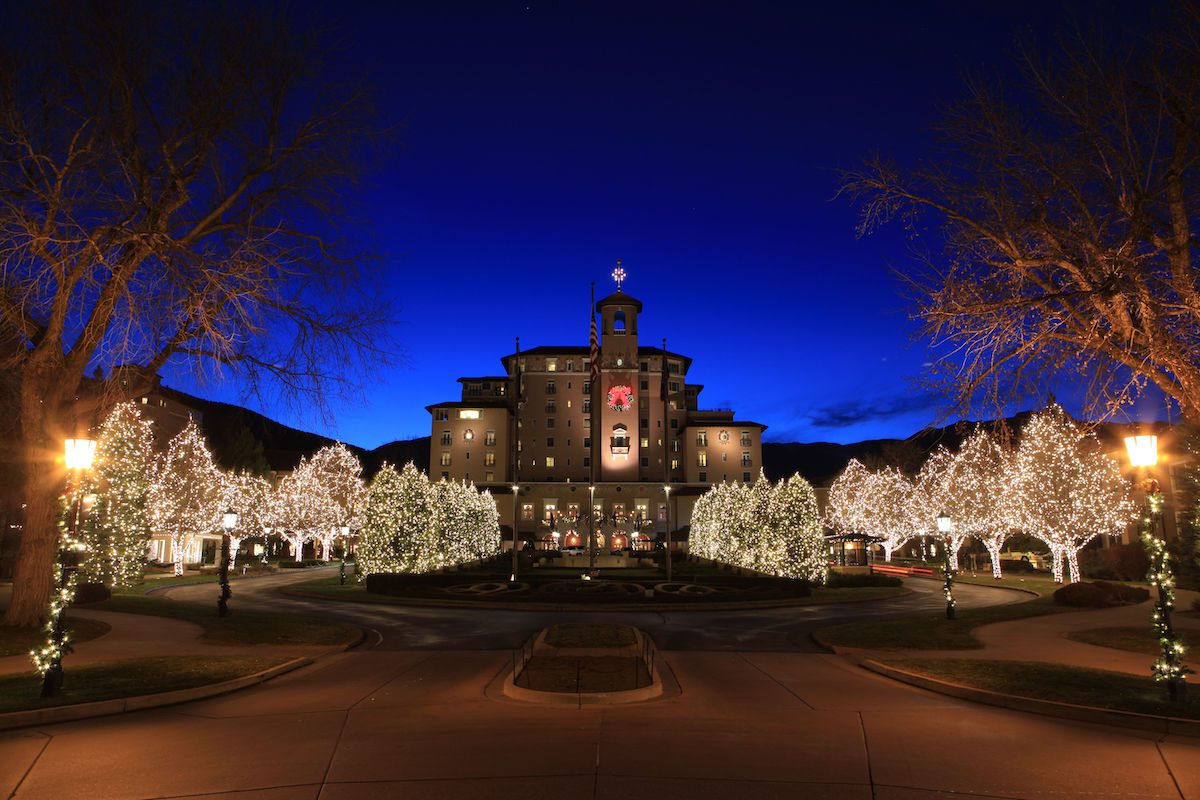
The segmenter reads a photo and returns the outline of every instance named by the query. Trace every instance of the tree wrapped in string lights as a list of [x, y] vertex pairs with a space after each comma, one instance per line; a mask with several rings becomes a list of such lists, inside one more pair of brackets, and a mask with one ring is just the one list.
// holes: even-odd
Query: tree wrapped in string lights
[[1152, 621], [1159, 644], [1159, 655], [1152, 667], [1152, 673], [1155, 680], [1167, 683], [1170, 700], [1180, 702], [1186, 701], [1186, 676], [1194, 671], [1185, 666], [1182, 661], [1186, 648], [1181, 638], [1174, 630], [1171, 617], [1175, 600], [1175, 578], [1170, 562], [1170, 554], [1165, 539], [1159, 536], [1156, 527], [1164, 500], [1156, 481], [1152, 481], [1147, 496], [1148, 507], [1141, 520], [1141, 538], [1150, 563], [1147, 580], [1157, 591], [1157, 598], [1152, 615]]
[[798, 475], [773, 485], [761, 474], [753, 485], [723, 483], [715, 486], [698, 499], [693, 509], [689, 540], [690, 551], [705, 558], [771, 575], [805, 579], [814, 583], [825, 582], [826, 564], [823, 532], [812, 487]]
[[249, 538], [266, 537], [268, 529], [273, 528], [272, 507], [272, 486], [266, 478], [244, 469], [224, 474], [222, 509], [237, 513], [237, 525], [228, 531], [230, 542], [230, 557], [229, 570], [234, 568], [238, 551], [242, 542]]
[[327, 516], [318, 523], [312, 536], [320, 545], [320, 559], [327, 561], [332, 557], [332, 544], [334, 539], [342, 534], [342, 529], [359, 528], [368, 490], [362, 478], [362, 465], [358, 458], [343, 443], [336, 443], [317, 451], [306, 465], [311, 474], [311, 482], [323, 496], [318, 508]]
[[1052, 551], [1054, 581], [1063, 582], [1065, 561], [1069, 570], [1069, 582], [1079, 582], [1078, 551], [1099, 535], [1119, 536], [1137, 516], [1129, 485], [1122, 475], [1118, 463], [1103, 453], [1095, 437], [1082, 431], [1060, 406], [1054, 404], [1033, 415], [1023, 430], [1012, 464], [1006, 500], [1010, 517], [1019, 529], [1042, 540]]
[[150, 521], [153, 529], [170, 537], [175, 576], [183, 575], [185, 552], [196, 536], [216, 530], [220, 524], [224, 491], [222, 478], [199, 428], [193, 419], [189, 421], [183, 430], [170, 441], [167, 452], [157, 460], [149, 494]]
[[945, 487], [946, 513], [952, 517], [955, 537], [973, 536], [983, 544], [989, 553], [994, 578], [1001, 578], [1000, 551], [1013, 529], [1005, 498], [1009, 490], [1007, 485], [1013, 457], [1012, 451], [1004, 447], [997, 438], [981, 428], [977, 428], [964, 442], [952, 461]]
[[892, 553], [910, 539], [932, 528], [932, 521], [925, 521], [921, 505], [915, 501], [913, 484], [898, 470], [890, 466], [873, 472], [856, 460], [851, 461], [831, 486], [826, 514], [828, 526], [841, 533], [863, 533], [880, 539], [887, 561], [891, 560]]
[[93, 473], [87, 478], [94, 501], [80, 536], [87, 549], [79, 570], [80, 579], [120, 588], [134, 585], [142, 579], [150, 535], [148, 503], [154, 464], [152, 427], [142, 417], [137, 406], [130, 402], [116, 405], [100, 426]]
[[333, 515], [329, 509], [330, 499], [323, 489], [309, 459], [302, 458], [296, 468], [279, 481], [272, 498], [271, 515], [273, 531], [288, 543], [295, 561], [303, 560], [303, 546], [314, 537]]

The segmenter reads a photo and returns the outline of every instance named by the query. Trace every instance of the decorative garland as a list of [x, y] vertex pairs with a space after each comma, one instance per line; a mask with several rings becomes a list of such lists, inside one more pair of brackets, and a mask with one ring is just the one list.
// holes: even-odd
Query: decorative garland
[[[60, 544], [53, 567], [55, 587], [51, 594], [48, 619], [44, 627], [46, 642], [42, 647], [30, 651], [30, 657], [38, 674], [44, 677], [49, 672], [60, 667], [62, 659], [73, 651], [69, 632], [65, 626], [64, 614], [74, 598], [77, 580], [75, 566], [79, 553], [86, 549], [84, 543], [74, 537], [67, 523], [68, 514], [61, 514], [58, 521]], [[76, 500], [68, 506], [69, 514], [76, 515], [76, 527], [81, 514], [80, 501]], [[64, 505], [70, 501], [64, 496]]]
[[607, 392], [607, 400], [609, 408], [618, 411], [626, 411], [632, 408], [634, 403], [634, 393], [632, 387], [628, 385], [615, 385]]
[[1148, 513], [1143, 515], [1141, 538], [1150, 561], [1150, 566], [1147, 578], [1148, 582], [1157, 589], [1158, 598], [1152, 613], [1152, 622], [1158, 637], [1161, 654], [1152, 667], [1153, 678], [1157, 681], [1167, 681], [1170, 699], [1184, 701], [1186, 689], [1186, 675], [1193, 671], [1182, 664], [1182, 657], [1186, 649], [1179, 636], [1174, 632], [1170, 615], [1174, 606], [1175, 592], [1174, 587], [1175, 581], [1165, 540], [1155, 534], [1155, 521], [1161, 512], [1164, 499], [1157, 486], [1153, 485], [1147, 495]]

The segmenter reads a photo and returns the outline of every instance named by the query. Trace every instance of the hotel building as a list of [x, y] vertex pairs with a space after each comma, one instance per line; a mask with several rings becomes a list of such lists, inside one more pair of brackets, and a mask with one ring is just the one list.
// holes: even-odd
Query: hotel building
[[460, 378], [461, 399], [426, 406], [431, 415], [430, 477], [472, 481], [495, 494], [507, 542], [511, 540], [515, 501], [518, 539], [545, 547], [576, 547], [586, 540], [589, 496], [593, 494], [597, 518], [597, 546], [599, 550], [620, 549], [634, 541], [642, 548], [665, 538], [669, 519], [674, 539], [685, 538], [694, 500], [716, 482], [755, 480], [761, 467], [762, 424], [735, 420], [732, 410], [700, 410], [701, 385], [687, 382], [693, 359], [676, 352], [639, 343], [639, 318], [644, 304], [619, 288], [594, 305], [598, 361], [593, 374], [590, 345], [539, 346], [501, 356], [501, 374]]

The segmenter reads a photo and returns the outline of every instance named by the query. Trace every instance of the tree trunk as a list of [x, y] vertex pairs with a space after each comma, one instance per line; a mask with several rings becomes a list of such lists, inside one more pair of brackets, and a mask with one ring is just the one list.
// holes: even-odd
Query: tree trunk
[[1058, 547], [1051, 547], [1053, 578], [1055, 583], [1063, 583], [1063, 573], [1064, 572], [1063, 561], [1064, 551]]
[[885, 562], [891, 562], [892, 558], [893, 545], [886, 541], [882, 543], [884, 548], [885, 556]]
[[13, 577], [12, 595], [3, 621], [3, 625], [30, 628], [42, 626], [48, 616], [49, 600], [54, 581], [54, 566], [59, 543], [58, 518], [61, 513], [59, 499], [65, 488], [65, 473], [56, 456], [62, 449], [57, 417], [56, 411], [60, 406], [57, 394], [43, 389], [39, 382], [27, 375], [22, 375], [20, 425], [22, 438], [24, 519]]
[[1069, 570], [1069, 582], [1074, 583], [1079, 582], [1081, 578], [1078, 561], [1078, 549], [1072, 548], [1067, 551], [1067, 558]]
[[229, 568], [232, 572], [235, 566], [237, 553], [243, 539], [230, 536], [230, 547]]
[[999, 545], [993, 546], [988, 544], [988, 551], [991, 561], [993, 578], [997, 579], [1001, 579], [1002, 575], [1001, 573], [1000, 558], [1001, 547]]
[[172, 558], [174, 566], [173, 574], [177, 577], [184, 575], [184, 565], [186, 544], [183, 536], [173, 535], [171, 540], [172, 550]]

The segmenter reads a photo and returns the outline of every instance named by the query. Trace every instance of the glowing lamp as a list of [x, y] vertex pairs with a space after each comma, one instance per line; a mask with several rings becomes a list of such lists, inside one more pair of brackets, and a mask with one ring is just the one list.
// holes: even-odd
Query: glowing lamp
[[97, 444], [96, 440], [84, 438], [65, 439], [65, 462], [68, 469], [74, 470], [91, 469]]
[[938, 531], [943, 534], [950, 534], [952, 527], [952, 522], [950, 516], [944, 512], [941, 512], [936, 519]]
[[1155, 465], [1158, 459], [1157, 452], [1157, 435], [1137, 435], [1127, 436], [1124, 440], [1132, 467], [1150, 467]]
[[223, 513], [222, 526], [226, 531], [230, 531], [236, 527], [239, 519], [239, 515], [231, 509], [230, 509]]

